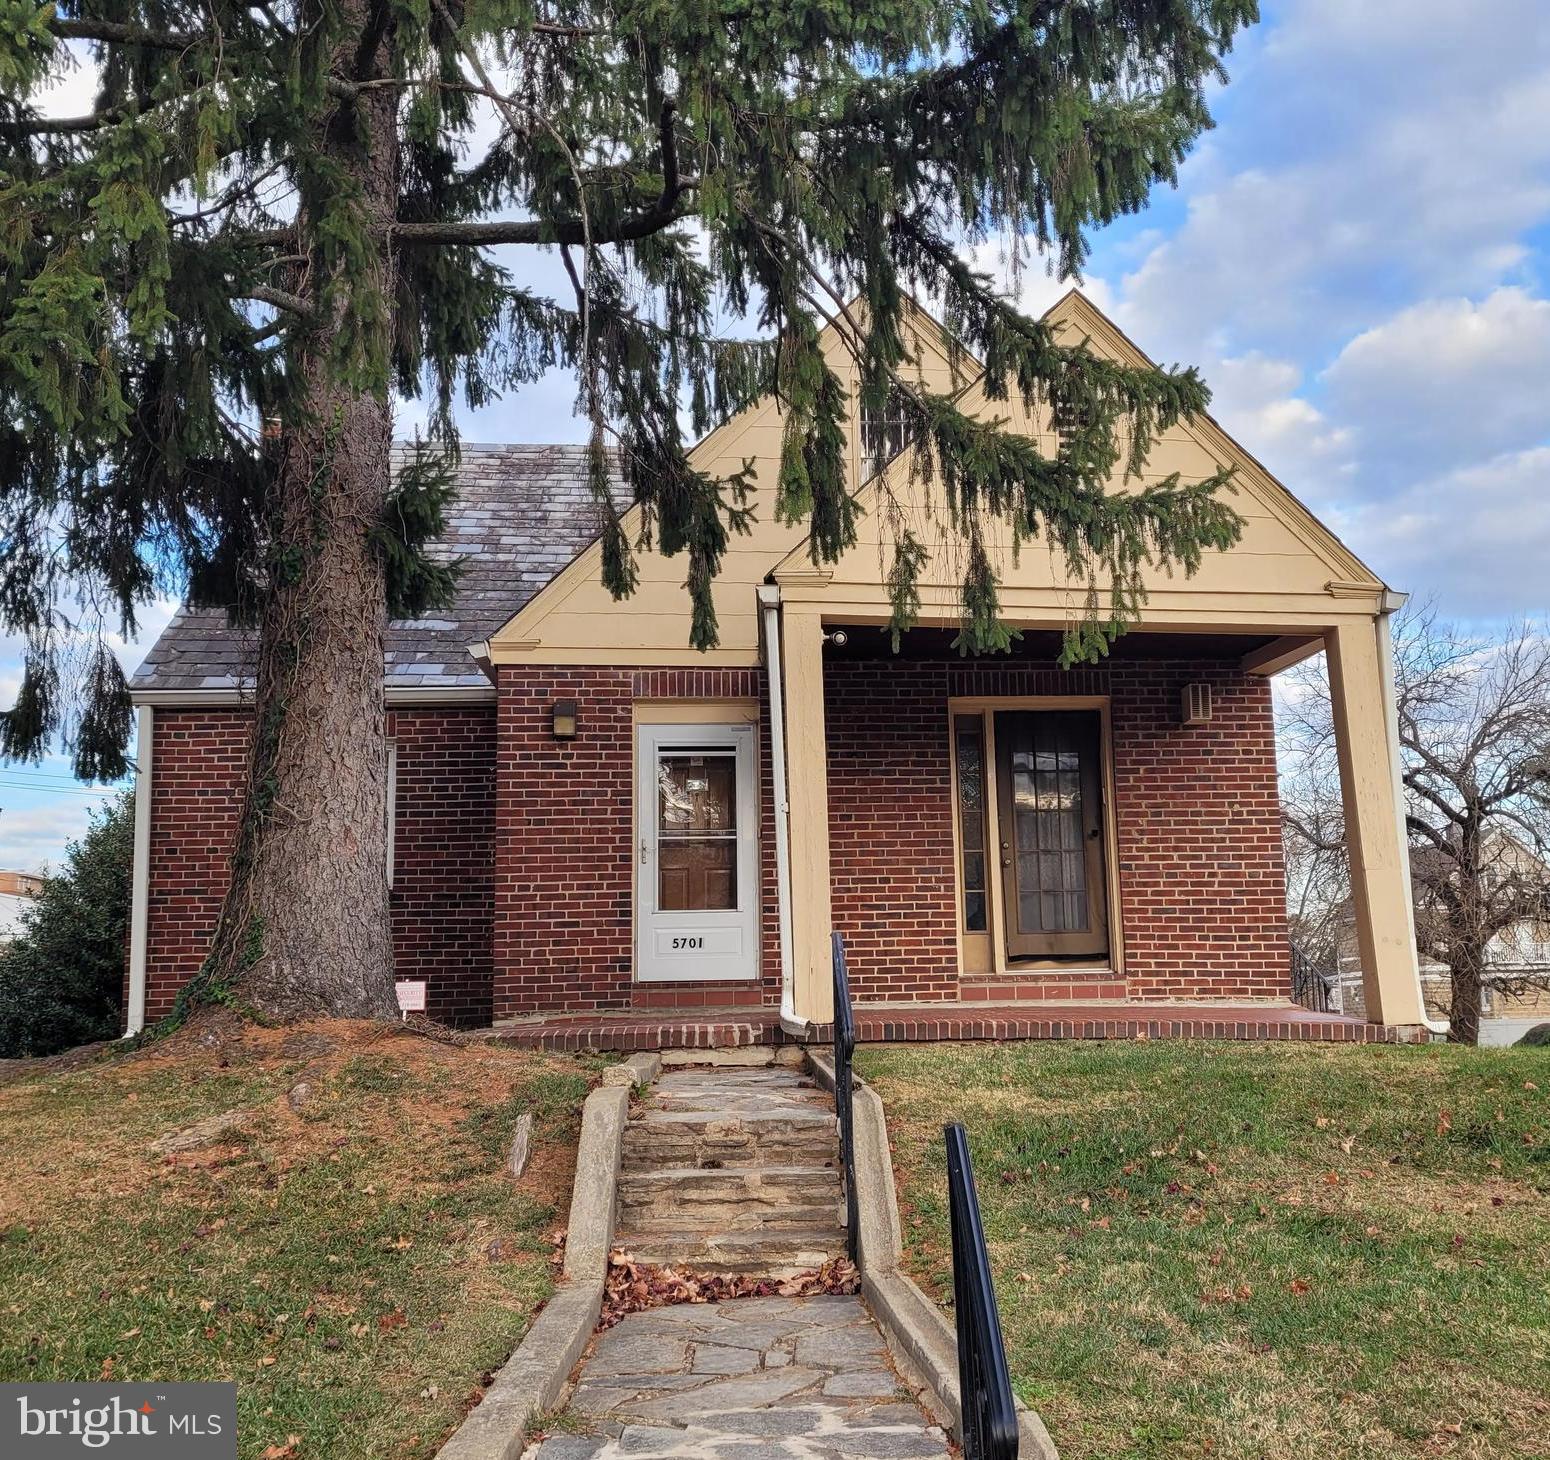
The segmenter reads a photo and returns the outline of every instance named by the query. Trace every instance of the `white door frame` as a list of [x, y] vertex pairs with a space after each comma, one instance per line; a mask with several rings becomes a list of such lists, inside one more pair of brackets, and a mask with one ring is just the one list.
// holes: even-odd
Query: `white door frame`
[[[758, 815], [755, 728], [752, 724], [712, 723], [644, 723], [636, 725], [636, 900], [635, 979], [640, 982], [756, 980], [759, 969]], [[736, 755], [736, 907], [725, 911], [658, 911], [657, 768], [661, 754], [697, 748]]]

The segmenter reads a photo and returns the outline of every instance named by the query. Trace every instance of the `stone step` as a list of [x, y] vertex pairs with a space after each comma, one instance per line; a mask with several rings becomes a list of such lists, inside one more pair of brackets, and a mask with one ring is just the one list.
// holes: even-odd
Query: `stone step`
[[816, 1111], [801, 1118], [783, 1114], [766, 1119], [704, 1115], [673, 1115], [652, 1111], [629, 1122], [623, 1137], [623, 1169], [628, 1172], [676, 1168], [714, 1169], [736, 1167], [810, 1165], [837, 1160], [838, 1142], [833, 1113]]
[[637, 1262], [695, 1272], [783, 1279], [815, 1269], [846, 1252], [845, 1231], [837, 1224], [795, 1231], [641, 1233], [632, 1239], [620, 1234], [619, 1244]]
[[625, 1175], [618, 1186], [621, 1204], [626, 1207], [668, 1207], [688, 1212], [703, 1204], [738, 1202], [775, 1207], [839, 1198], [841, 1181], [837, 1166], [804, 1164], [718, 1169], [665, 1167]]
[[818, 1166], [763, 1166], [716, 1170], [673, 1168], [625, 1174], [619, 1184], [619, 1228], [625, 1240], [634, 1235], [708, 1231], [734, 1233], [822, 1229], [835, 1223], [843, 1209], [840, 1176], [835, 1168]]

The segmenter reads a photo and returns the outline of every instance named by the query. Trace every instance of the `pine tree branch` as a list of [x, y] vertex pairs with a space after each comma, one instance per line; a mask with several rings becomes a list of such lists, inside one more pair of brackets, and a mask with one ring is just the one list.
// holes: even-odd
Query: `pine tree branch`
[[[394, 222], [388, 230], [393, 242], [409, 245], [491, 245], [554, 243], [581, 246], [587, 243], [583, 221], [577, 217], [553, 221], [497, 222]], [[665, 208], [659, 205], [625, 216], [612, 226], [593, 222], [592, 237], [593, 245], [641, 240], [694, 215], [695, 207], [676, 203]], [[682, 184], [680, 192], [689, 192], [697, 185], [692, 179]], [[278, 241], [273, 234], [258, 235], [263, 242]]]
[[58, 117], [38, 116], [0, 123], [0, 130], [13, 135], [30, 136], [57, 134], [76, 134], [96, 131], [115, 124], [122, 120], [125, 113], [120, 109], [114, 108], [99, 112], [71, 117]]
[[306, 318], [313, 318], [315, 311], [312, 304], [302, 296], [267, 285], [254, 284], [242, 286], [239, 297], [249, 298]]
[[168, 32], [131, 24], [95, 19], [56, 19], [49, 22], [49, 30], [61, 39], [94, 41], [142, 46], [151, 49], [182, 51], [206, 42], [211, 38], [204, 32]]

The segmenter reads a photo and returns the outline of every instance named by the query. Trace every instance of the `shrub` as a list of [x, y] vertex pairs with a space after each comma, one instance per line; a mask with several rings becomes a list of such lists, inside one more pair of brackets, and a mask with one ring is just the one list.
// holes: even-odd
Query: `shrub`
[[126, 792], [95, 815], [88, 831], [67, 850], [62, 870], [45, 878], [43, 890], [25, 914], [16, 939], [0, 950], [0, 1057], [40, 1056], [118, 1034], [131, 898], [134, 814], [132, 793]]

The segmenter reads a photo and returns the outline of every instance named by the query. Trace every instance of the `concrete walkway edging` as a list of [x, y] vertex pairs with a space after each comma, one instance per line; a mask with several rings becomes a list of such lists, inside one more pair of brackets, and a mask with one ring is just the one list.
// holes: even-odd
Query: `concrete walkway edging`
[[[857, 1254], [863, 1293], [902, 1368], [922, 1383], [937, 1409], [948, 1417], [955, 1437], [962, 1442], [962, 1415], [955, 1328], [940, 1308], [901, 1268], [902, 1231], [883, 1101], [876, 1091], [858, 1077], [852, 1094], [858, 1215]], [[1058, 1451], [1040, 1415], [1014, 1396], [1019, 1424], [1019, 1460], [1058, 1460]], [[832, 1055], [809, 1050], [809, 1059], [818, 1082], [832, 1093], [836, 1089]]]
[[604, 1086], [620, 1085], [635, 1088], [645, 1087], [657, 1078], [663, 1068], [663, 1056], [655, 1051], [636, 1051], [603, 1071], [601, 1082]]
[[626, 1084], [617, 1080], [594, 1089], [584, 1102], [561, 1284], [493, 1380], [482, 1399], [438, 1452], [437, 1460], [518, 1460], [525, 1447], [529, 1428], [537, 1417], [555, 1408], [600, 1319], [608, 1260], [616, 1222], [617, 1190], [625, 1128], [633, 1086], [642, 1073], [648, 1082], [660, 1067], [642, 1058]]

